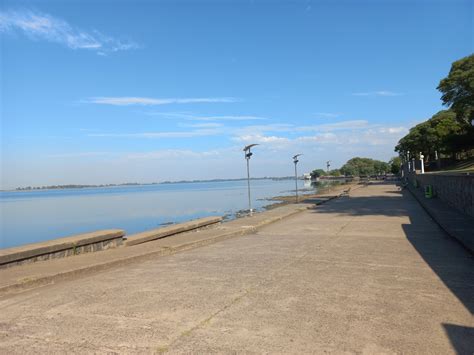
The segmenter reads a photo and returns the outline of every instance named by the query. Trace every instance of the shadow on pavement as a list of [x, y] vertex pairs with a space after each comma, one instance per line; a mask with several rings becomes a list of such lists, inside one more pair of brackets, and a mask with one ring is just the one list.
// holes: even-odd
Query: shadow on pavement
[[462, 355], [466, 354], [472, 355], [474, 351], [474, 328], [472, 327], [461, 326], [452, 324], [443, 324], [444, 329], [454, 348], [457, 354]]
[[[474, 314], [474, 260], [469, 252], [457, 241], [443, 234], [420, 233], [420, 228], [410, 223], [402, 226], [407, 239], [424, 260], [471, 314]], [[474, 354], [474, 328], [465, 326], [450, 324], [442, 324], [449, 339], [458, 354]]]
[[384, 192], [392, 194], [389, 196], [359, 196], [355, 197], [351, 196], [344, 196], [325, 204], [318, 206], [314, 213], [343, 214], [353, 216], [361, 216], [370, 215], [375, 216], [379, 215], [386, 216], [408, 216], [413, 207], [411, 206], [404, 206], [400, 207], [400, 199], [408, 193], [407, 191], [393, 191], [393, 184], [391, 184], [392, 188]]
[[402, 226], [407, 239], [423, 259], [451, 291], [473, 315], [474, 311], [474, 260], [468, 251], [457, 241], [443, 234], [434, 234], [420, 232], [420, 228], [413, 224], [407, 224]]
[[[313, 213], [331, 213], [355, 216], [405, 216], [409, 218], [411, 224], [401, 224], [407, 239], [423, 259], [470, 313], [474, 314], [474, 258], [458, 241], [448, 236], [435, 224], [409, 192], [405, 190], [393, 191], [393, 183], [391, 189], [387, 187], [386, 196], [356, 196], [344, 197], [318, 207]], [[474, 328], [451, 324], [442, 324], [453, 346], [459, 354], [474, 354]]]

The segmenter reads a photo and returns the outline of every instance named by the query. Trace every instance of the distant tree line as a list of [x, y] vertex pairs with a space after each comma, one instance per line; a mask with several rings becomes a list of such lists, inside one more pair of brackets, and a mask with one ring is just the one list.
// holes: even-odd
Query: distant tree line
[[[159, 185], [187, 183], [196, 183], [217, 182], [236, 181], [240, 181], [247, 180], [247, 178], [230, 178], [228, 179], [222, 178], [218, 179], [196, 180], [165, 181], [161, 182], [142, 183], [134, 182], [115, 184], [85, 185], [74, 184], [60, 185], [54, 185], [31, 187], [33, 186], [18, 187], [14, 190], [21, 191], [39, 190], [62, 189], [71, 189], [94, 188], [114, 187], [125, 186], [136, 186]], [[266, 177], [255, 177], [250, 180], [273, 180], [277, 181], [282, 180], [293, 180], [295, 176], [273, 177]]]
[[355, 157], [349, 160], [339, 169], [335, 169], [328, 172], [321, 169], [316, 169], [311, 172], [311, 177], [315, 178], [323, 176], [363, 176], [384, 175], [388, 173], [399, 174], [401, 162], [399, 157], [392, 158], [388, 163], [386, 162], [368, 158]]
[[139, 183], [125, 183], [121, 184], [111, 184], [89, 185], [75, 184], [59, 185], [55, 185], [43, 186], [33, 187], [29, 186], [25, 187], [17, 187], [16, 190], [21, 191], [37, 190], [54, 189], [70, 189], [93, 188], [111, 187], [120, 186], [132, 186], [139, 185]]
[[447, 77], [441, 80], [437, 88], [442, 94], [441, 100], [448, 109], [440, 111], [427, 120], [411, 128], [408, 134], [399, 141], [395, 149], [404, 159], [409, 151], [411, 156], [418, 156], [421, 151], [427, 162], [434, 159], [437, 151], [439, 156], [443, 155], [455, 159], [460, 159], [474, 155], [474, 54], [453, 63], [450, 71]]

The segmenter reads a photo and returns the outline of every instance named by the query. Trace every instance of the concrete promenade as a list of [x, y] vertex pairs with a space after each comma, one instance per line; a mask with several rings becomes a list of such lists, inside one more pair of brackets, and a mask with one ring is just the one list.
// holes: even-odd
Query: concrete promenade
[[429, 217], [408, 191], [400, 192], [394, 184], [376, 184], [354, 190], [348, 195], [267, 226], [255, 233], [224, 240], [216, 243], [104, 271], [93, 275], [65, 281], [0, 298], [0, 353], [111, 353], [208, 352], [338, 353], [390, 354], [395, 353], [473, 354], [474, 350], [474, 258], [456, 241], [446, 235]]

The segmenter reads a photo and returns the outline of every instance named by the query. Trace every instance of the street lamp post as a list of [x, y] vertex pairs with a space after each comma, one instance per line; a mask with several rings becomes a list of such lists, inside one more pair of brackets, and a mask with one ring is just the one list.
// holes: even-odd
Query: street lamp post
[[247, 171], [248, 191], [248, 197], [249, 213], [252, 214], [251, 202], [250, 183], [249, 163], [250, 157], [254, 154], [251, 152], [251, 148], [259, 144], [251, 144], [246, 146], [245, 146], [243, 150], [245, 154], [245, 157], [247, 165]]
[[298, 154], [294, 156], [293, 157], [293, 162], [295, 166], [295, 191], [296, 203], [298, 203], [298, 191], [297, 178], [298, 180], [297, 173], [297, 163], [299, 162], [298, 157], [302, 155], [303, 154]]
[[411, 169], [410, 168], [410, 151], [407, 151], [407, 163], [408, 171], [409, 173]]
[[424, 174], [425, 170], [424, 172], [424, 154], [423, 156], [422, 152], [420, 152], [421, 169], [421, 174]]

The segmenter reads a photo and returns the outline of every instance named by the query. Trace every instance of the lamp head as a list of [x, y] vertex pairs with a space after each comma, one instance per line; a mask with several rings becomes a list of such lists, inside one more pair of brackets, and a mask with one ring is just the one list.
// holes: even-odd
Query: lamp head
[[255, 146], [260, 145], [258, 144], [252, 144], [245, 146], [243, 150], [244, 151], [248, 151], [246, 150], [250, 151], [250, 147], [251, 148]]

